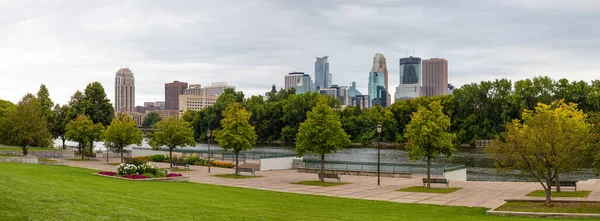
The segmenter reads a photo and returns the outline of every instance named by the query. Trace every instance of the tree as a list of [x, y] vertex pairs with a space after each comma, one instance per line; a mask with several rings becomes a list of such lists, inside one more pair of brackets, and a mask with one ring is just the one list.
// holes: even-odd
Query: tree
[[105, 126], [109, 125], [112, 120], [114, 116], [114, 109], [110, 101], [107, 97], [103, 87], [99, 82], [94, 82], [89, 84], [84, 91], [83, 104], [83, 113], [91, 119], [95, 123], [100, 123]]
[[328, 104], [328, 98], [324, 97], [320, 97], [316, 105], [307, 115], [307, 119], [300, 125], [296, 139], [296, 151], [300, 157], [301, 156], [308, 152], [309, 153], [314, 153], [320, 156], [321, 162], [321, 175], [320, 181], [324, 183], [324, 171], [325, 155], [335, 152], [351, 144], [350, 143], [349, 135], [346, 134], [342, 128], [339, 116], [334, 113], [332, 108]]
[[61, 105], [63, 106], [57, 104], [52, 112], [50, 116], [49, 123], [50, 121], [50, 131], [54, 139], [60, 138], [62, 141], [62, 148], [65, 149], [65, 140], [66, 126], [67, 124], [71, 119], [68, 118], [69, 106], [65, 105]]
[[235, 154], [236, 160], [236, 166], [235, 173], [238, 174], [239, 162], [239, 155], [240, 151], [246, 151], [251, 149], [256, 142], [257, 136], [254, 130], [254, 126], [250, 125], [249, 121], [250, 119], [250, 113], [239, 103], [235, 102], [230, 104], [223, 113], [223, 118], [221, 122], [222, 129], [218, 130], [215, 137], [221, 147], [225, 150], [232, 149]]
[[49, 119], [52, 113], [52, 109], [54, 105], [52, 101], [49, 96], [49, 92], [47, 88], [44, 84], [42, 84], [39, 89], [37, 93], [37, 97], [39, 100], [44, 118]]
[[86, 116], [87, 115], [80, 114], [75, 119], [70, 121], [66, 126], [66, 131], [65, 135], [66, 139], [79, 143], [77, 147], [83, 160], [85, 156], [86, 145], [91, 144], [89, 147], [90, 154], [94, 153], [93, 152], [93, 142], [101, 139], [104, 127], [101, 123], [94, 124], [91, 119]]
[[405, 136], [408, 141], [406, 148], [408, 152], [408, 155], [413, 162], [424, 157], [427, 157], [427, 188], [430, 188], [431, 160], [432, 158], [436, 158], [442, 154], [451, 157], [452, 153], [456, 151], [456, 149], [452, 143], [455, 138], [455, 135], [449, 132], [450, 124], [450, 118], [443, 113], [441, 104], [438, 100], [429, 104], [429, 109], [423, 106], [419, 106], [418, 110], [411, 115], [411, 120], [405, 130]]
[[155, 112], [151, 112], [145, 117], [142, 123], [142, 126], [147, 127], [152, 127], [157, 123], [160, 121], [161, 121], [161, 117]]
[[506, 132], [502, 137], [498, 138], [486, 149], [496, 160], [497, 167], [501, 169], [519, 169], [535, 178], [543, 187], [546, 193], [546, 203], [551, 204], [551, 184], [560, 174], [579, 170], [584, 165], [587, 150], [590, 145], [590, 133], [591, 125], [586, 122], [587, 115], [577, 109], [577, 105], [572, 103], [568, 104], [561, 100], [550, 105], [539, 103], [535, 110], [526, 110], [522, 113], [523, 118], [522, 122], [518, 120], [506, 125]]
[[189, 123], [183, 120], [180, 120], [174, 117], [169, 117], [171, 118], [164, 119], [157, 123], [149, 135], [150, 140], [149, 144], [155, 149], [165, 146], [169, 148], [170, 166], [171, 170], [173, 167], [172, 152], [175, 148], [180, 147], [193, 146], [196, 144], [194, 138], [194, 132], [191, 127]]
[[[134, 144], [141, 145], [143, 138], [143, 132], [137, 128], [135, 121], [129, 116], [124, 114], [119, 114], [116, 118], [115, 117], [109, 126], [108, 126], [104, 135], [104, 141], [110, 146], [115, 150], [119, 152], [121, 156], [121, 162], [123, 162], [123, 151], [124, 147]], [[108, 155], [108, 149], [107, 152]]]
[[50, 133], [48, 130], [47, 122], [43, 115], [42, 109], [38, 99], [33, 94], [26, 94], [16, 106], [7, 110], [0, 122], [0, 129], [3, 137], [3, 141], [10, 145], [16, 145], [22, 148], [23, 155], [28, 155], [28, 146], [31, 146], [35, 144], [45, 147], [50, 145]]

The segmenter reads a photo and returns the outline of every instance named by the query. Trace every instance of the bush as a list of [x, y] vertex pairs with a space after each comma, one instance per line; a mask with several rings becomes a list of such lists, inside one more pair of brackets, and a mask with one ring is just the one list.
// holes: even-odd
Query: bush
[[154, 174], [150, 173], [143, 173], [142, 176], [144, 176], [148, 178], [156, 178], [156, 176]]
[[189, 165], [196, 165], [197, 162], [200, 162], [200, 158], [197, 156], [191, 156], [186, 159], [186, 163]]
[[234, 166], [232, 162], [215, 161], [213, 161], [211, 162], [213, 166], [217, 167], [228, 168], [233, 168]]
[[147, 162], [143, 164], [138, 166], [137, 169], [137, 173], [139, 174], [150, 173], [154, 175], [158, 172], [159, 172], [159, 169], [157, 165], [151, 162]]
[[152, 155], [150, 156], [150, 160], [154, 162], [164, 162], [166, 160], [166, 156], [161, 154], [155, 154], [157, 155]]
[[149, 178], [143, 175], [124, 175], [121, 177], [129, 179], [144, 179]]
[[132, 175], [137, 174], [138, 167], [135, 165], [131, 164], [121, 163], [121, 164], [117, 166], [117, 174], [121, 176], [128, 175]]
[[139, 166], [149, 161], [150, 159], [148, 157], [144, 156], [142, 157], [126, 158], [124, 159], [126, 164], [132, 164], [136, 166]]

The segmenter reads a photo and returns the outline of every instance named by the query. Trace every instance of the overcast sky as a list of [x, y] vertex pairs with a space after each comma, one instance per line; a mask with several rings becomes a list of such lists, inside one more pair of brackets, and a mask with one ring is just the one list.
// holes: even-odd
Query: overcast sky
[[98, 81], [104, 85], [109, 99], [114, 100], [114, 77], [117, 70], [126, 66], [134, 72], [136, 86], [136, 102], [164, 100], [164, 83], [176, 80], [207, 85], [213, 82], [229, 82], [247, 95], [264, 94], [272, 85], [283, 86], [284, 75], [293, 71], [304, 71], [314, 77], [315, 56], [328, 55], [334, 84], [346, 85], [355, 80], [361, 91], [366, 94], [368, 77], [375, 52], [386, 55], [392, 95], [398, 82], [398, 59], [412, 53], [421, 58], [439, 57], [449, 60], [449, 82], [458, 86], [465, 84], [498, 78], [521, 79], [540, 75], [588, 81], [600, 78], [600, 1], [505, 0], [501, 1], [419, 1], [413, 0], [367, 1], [293, 0], [267, 1], [257, 0], [123, 1], [82, 1], [52, 1], [0, 0], [0, 98], [16, 102], [27, 92], [36, 92], [40, 84], [47, 84], [53, 101], [65, 104], [76, 90], [83, 90], [89, 82]]

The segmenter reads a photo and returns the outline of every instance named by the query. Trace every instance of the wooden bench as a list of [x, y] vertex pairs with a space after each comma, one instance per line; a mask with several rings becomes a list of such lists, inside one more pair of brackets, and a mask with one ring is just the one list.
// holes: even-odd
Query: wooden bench
[[247, 172], [252, 174], [252, 176], [255, 176], [255, 170], [251, 168], [238, 168], [237, 173], [238, 171], [238, 175], [240, 175], [239, 173], [243, 172]]
[[179, 166], [183, 166], [184, 168], [184, 170], [189, 170], [189, 165], [185, 162], [172, 162], [174, 167], [175, 167], [177, 170]]
[[[324, 180], [325, 178], [336, 179], [339, 184], [341, 181], [341, 176], [339, 174], [331, 173], [324, 173], [323, 176]], [[318, 173], [319, 181], [321, 178], [321, 173]]]
[[[577, 189], [577, 182], [579, 181], [559, 181], [559, 186], [562, 187], [574, 187], [574, 190], [576, 193]], [[556, 182], [551, 182], [551, 188], [552, 186], [556, 187]]]
[[[429, 180], [431, 184], [445, 184], [447, 189], [449, 188], [449, 180], [444, 178], [430, 178]], [[423, 185], [425, 188], [428, 180], [427, 178], [423, 178]]]

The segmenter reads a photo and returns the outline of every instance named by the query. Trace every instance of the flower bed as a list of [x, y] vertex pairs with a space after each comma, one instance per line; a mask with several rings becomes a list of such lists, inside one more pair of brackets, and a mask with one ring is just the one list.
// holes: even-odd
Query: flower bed
[[170, 173], [165, 176], [167, 177], [180, 177], [183, 175], [179, 173]]
[[97, 173], [101, 175], [112, 176], [116, 176], [117, 174], [116, 172], [106, 171], [102, 171]]
[[121, 176], [121, 177], [129, 179], [145, 179], [149, 178], [143, 175], [135, 175], [127, 174], [129, 175], [125, 175]]
[[172, 181], [176, 182], [178, 181], [182, 182], [185, 181], [189, 181], [189, 177], [185, 177], [180, 174], [171, 174], [171, 176], [166, 177], [150, 178], [146, 176], [142, 175], [127, 175], [119, 176], [115, 174], [116, 175], [109, 175], [109, 173], [102, 173], [98, 172], [100, 173], [92, 173], [95, 175], [112, 178], [133, 181]]

